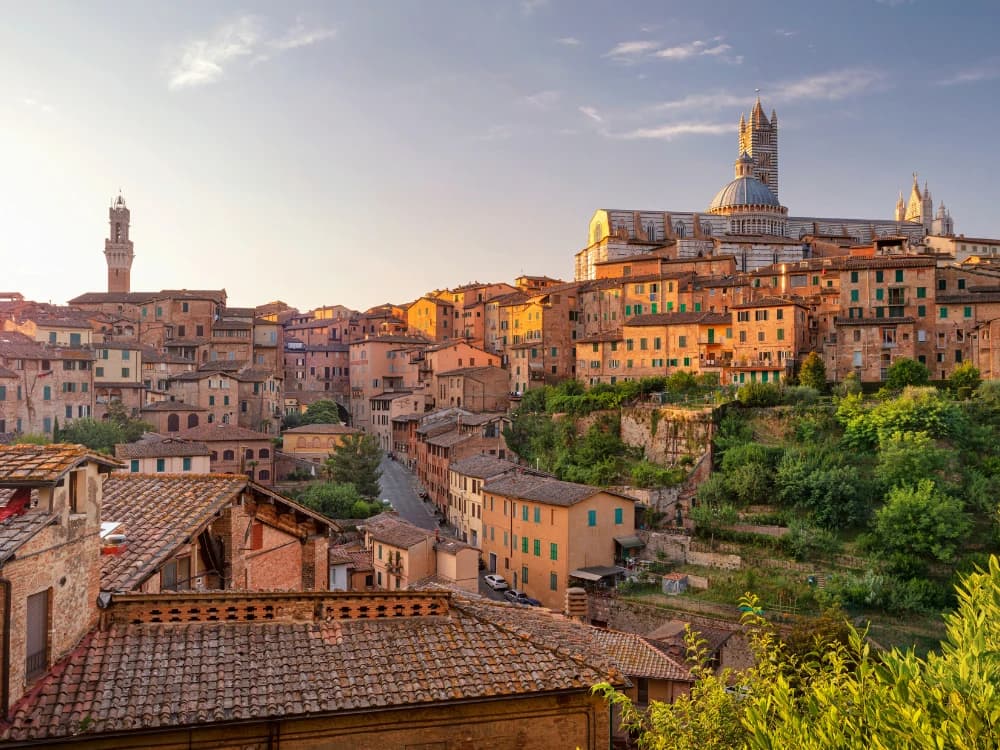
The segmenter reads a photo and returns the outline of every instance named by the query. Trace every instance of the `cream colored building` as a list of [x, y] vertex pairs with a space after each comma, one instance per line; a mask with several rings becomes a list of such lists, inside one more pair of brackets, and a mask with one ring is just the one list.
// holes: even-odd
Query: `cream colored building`
[[383, 513], [368, 519], [361, 525], [365, 548], [371, 552], [374, 569], [374, 584], [376, 588], [392, 591], [409, 588], [420, 581], [434, 577], [445, 583], [473, 592], [478, 592], [478, 553], [475, 548], [458, 541], [441, 537], [439, 533], [420, 528], [401, 519], [394, 513]]
[[482, 531], [483, 485], [487, 482], [517, 469], [517, 464], [489, 455], [475, 455], [451, 463], [449, 467], [449, 482], [448, 523], [456, 528], [460, 537], [476, 548], [482, 547]]

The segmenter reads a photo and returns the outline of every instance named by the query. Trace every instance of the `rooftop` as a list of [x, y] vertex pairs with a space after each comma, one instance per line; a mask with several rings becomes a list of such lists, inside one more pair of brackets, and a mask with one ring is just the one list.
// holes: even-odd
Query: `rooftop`
[[0, 446], [0, 487], [6, 487], [45, 484], [53, 484], [69, 471], [88, 461], [93, 461], [107, 467], [119, 467], [120, 463], [110, 457], [97, 454], [82, 445], [66, 444], [32, 445], [18, 444], [15, 445]]
[[359, 429], [342, 424], [318, 423], [305, 425], [285, 430], [282, 435], [295, 434], [354, 434], [362, 432]]
[[248, 480], [245, 476], [226, 474], [158, 474], [114, 473], [104, 480], [101, 521], [121, 523], [118, 532], [126, 535], [127, 543], [120, 554], [102, 556], [101, 589], [107, 591], [129, 591], [140, 584], [173, 556], [181, 545], [193, 538], [216, 517], [217, 513], [247, 486]]
[[436, 538], [434, 533], [416, 526], [391, 513], [382, 513], [367, 519], [363, 522], [362, 527], [373, 539], [395, 547], [408, 549], [422, 542]]
[[451, 462], [449, 470], [464, 476], [483, 479], [487, 479], [517, 468], [512, 462], [485, 454], [472, 456]]
[[[625, 685], [622, 675], [592, 648], [582, 653], [563, 640], [529, 631], [518, 622], [527, 609], [509, 605], [481, 606], [455, 600], [446, 592], [238, 593], [115, 596], [104, 617], [104, 627], [93, 632], [13, 707], [0, 740], [37, 740], [138, 730], [152, 731], [216, 723], [276, 719], [435, 705], [562, 691], [586, 691], [600, 680]], [[212, 621], [215, 616], [231, 607], [230, 622]]]
[[264, 440], [271, 441], [274, 436], [235, 425], [220, 423], [206, 424], [186, 429], [174, 434], [175, 437], [190, 440], [208, 442], [217, 441]]
[[185, 440], [153, 433], [149, 433], [136, 442], [115, 445], [115, 452], [116, 458], [123, 459], [180, 456], [178, 457], [205, 456], [211, 455], [207, 445], [201, 442]]
[[574, 505], [599, 493], [603, 492], [629, 500], [634, 500], [634, 498], [597, 487], [558, 480], [551, 477], [519, 472], [505, 475], [487, 483], [483, 488], [485, 492], [547, 504], [566, 507]]

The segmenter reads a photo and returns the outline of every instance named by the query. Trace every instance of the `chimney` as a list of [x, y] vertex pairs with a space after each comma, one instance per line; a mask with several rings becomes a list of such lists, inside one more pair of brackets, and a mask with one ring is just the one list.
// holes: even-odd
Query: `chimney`
[[576, 619], [582, 622], [586, 622], [588, 618], [588, 597], [585, 588], [571, 587], [566, 589], [565, 598], [565, 605], [564, 614], [571, 619]]

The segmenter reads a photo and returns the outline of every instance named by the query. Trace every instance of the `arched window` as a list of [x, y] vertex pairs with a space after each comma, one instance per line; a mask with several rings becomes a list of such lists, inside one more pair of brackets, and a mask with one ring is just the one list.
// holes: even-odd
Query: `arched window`
[[235, 460], [235, 454], [233, 450], [225, 450], [223, 453], [223, 461], [230, 461]]
[[258, 480], [263, 481], [268, 481], [270, 477], [270, 474], [268, 470], [260, 470], [258, 473]]
[[685, 238], [686, 234], [685, 226], [683, 222], [677, 222], [674, 226], [674, 233], [677, 238]]
[[328, 438], [327, 445], [327, 447], [332, 448], [336, 448], [335, 439], [331, 437], [332, 438]]
[[249, 448], [245, 450], [245, 458], [249, 460], [252, 460], [254, 456], [253, 450]]
[[214, 415], [210, 413], [207, 417], [207, 422], [210, 423], [214, 423]]
[[193, 414], [189, 414], [187, 421], [187, 427], [190, 428], [197, 427], [199, 423], [199, 418], [197, 414], [191, 413]]
[[312, 447], [320, 447], [320, 440], [318, 437], [314, 437], [313, 439], [312, 437]]
[[168, 414], [167, 423], [167, 432], [175, 432], [179, 431], [179, 427], [180, 421], [179, 417], [176, 413]]
[[223, 424], [229, 424], [230, 422], [230, 416], [228, 413], [223, 415], [222, 420]]
[[269, 449], [265, 448], [263, 448], [258, 451], [258, 457], [261, 458], [269, 458], [270, 454], [270, 453]]

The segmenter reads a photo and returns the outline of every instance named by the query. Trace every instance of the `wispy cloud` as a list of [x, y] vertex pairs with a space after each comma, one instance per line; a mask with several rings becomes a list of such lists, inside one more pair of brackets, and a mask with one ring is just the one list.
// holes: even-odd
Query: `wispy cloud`
[[560, 96], [560, 92], [555, 90], [543, 90], [524, 97], [523, 101], [529, 105], [538, 109], [548, 109], [558, 102]]
[[702, 55], [715, 56], [722, 55], [731, 50], [731, 46], [722, 42], [722, 38], [717, 36], [709, 42], [698, 40], [685, 44], [661, 49], [654, 53], [656, 57], [674, 60], [683, 60]]
[[736, 132], [737, 126], [733, 123], [695, 122], [676, 122], [653, 127], [648, 127], [636, 129], [618, 136], [627, 140], [644, 139], [652, 139], [669, 141], [685, 135], [721, 135]]
[[661, 42], [650, 40], [635, 40], [620, 43], [603, 55], [619, 62], [633, 63], [646, 56], [675, 61], [680, 61], [702, 56], [716, 57], [727, 62], [739, 64], [743, 62], [743, 56], [727, 54], [733, 49], [720, 35], [707, 40], [695, 40], [687, 43], [666, 47]]
[[47, 114], [52, 114], [55, 110], [55, 107], [35, 97], [24, 97], [19, 101], [22, 105], [30, 109]]
[[595, 122], [599, 123], [603, 123], [604, 119], [598, 111], [597, 109], [591, 106], [582, 106], [578, 108], [581, 113]]
[[336, 30], [326, 27], [308, 27], [301, 20], [282, 34], [272, 37], [267, 34], [260, 19], [251, 15], [245, 15], [223, 25], [206, 37], [190, 40], [175, 50], [168, 73], [168, 88], [174, 90], [200, 86], [216, 82], [223, 77], [228, 67], [241, 59], [249, 59], [255, 62], [266, 61], [274, 55], [315, 44], [333, 38]]
[[661, 46], [658, 42], [647, 40], [620, 42], [603, 56], [621, 61], [633, 61], [638, 58], [654, 51]]
[[[885, 74], [871, 69], [853, 68], [828, 72], [777, 83], [764, 87], [764, 95], [770, 103], [786, 103], [803, 100], [818, 100], [835, 101], [870, 92], [879, 88], [885, 84]], [[655, 111], [692, 112], [748, 107], [752, 105], [755, 97], [750, 94], [737, 94], [727, 90], [718, 90], [710, 93], [689, 95], [681, 98], [662, 102], [651, 108]]]
[[937, 81], [937, 85], [948, 86], [967, 84], [993, 80], [1000, 78], [1000, 58], [990, 58], [973, 66], [961, 70], [949, 77]]
[[789, 37], [796, 36], [799, 32], [796, 30], [789, 30], [781, 28], [775, 29], [775, 34], [781, 36], [785, 37]]
[[269, 42], [267, 46], [280, 51], [285, 51], [308, 46], [331, 39], [336, 35], [336, 29], [325, 27], [307, 27], [300, 21], [281, 36]]
[[521, 0], [520, 4], [521, 12], [525, 15], [529, 16], [534, 14], [538, 10], [548, 5], [549, 0]]
[[564, 37], [560, 37], [555, 40], [557, 44], [568, 46], [578, 46], [582, 44], [581, 40], [575, 37], [571, 36]]

